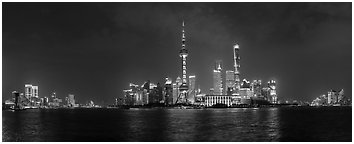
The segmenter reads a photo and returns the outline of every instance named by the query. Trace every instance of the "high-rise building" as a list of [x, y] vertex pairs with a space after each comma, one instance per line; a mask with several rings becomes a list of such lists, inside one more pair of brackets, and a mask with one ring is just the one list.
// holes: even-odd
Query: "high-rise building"
[[337, 95], [335, 90], [332, 90], [328, 92], [328, 104], [335, 104], [337, 100]]
[[268, 101], [270, 102], [271, 101], [270, 92], [270, 88], [268, 87], [263, 87], [261, 91], [261, 93], [262, 97], [263, 97]]
[[196, 77], [195, 75], [191, 75], [190, 77], [189, 75], [189, 86], [188, 97], [187, 99], [188, 103], [189, 103], [193, 104], [195, 102], [195, 98], [197, 93], [197, 91], [195, 87]]
[[75, 105], [75, 96], [72, 94], [68, 94], [68, 106], [70, 107], [74, 107]]
[[236, 45], [235, 43], [233, 47], [234, 51], [234, 66], [235, 82], [235, 86], [234, 93], [235, 95], [239, 95], [240, 85], [240, 61], [239, 48], [240, 50], [239, 44], [236, 43]]
[[33, 96], [33, 86], [30, 84], [25, 84], [25, 96], [28, 100], [29, 99]]
[[150, 85], [150, 81], [149, 80], [145, 82], [142, 86], [142, 92], [143, 90], [142, 95], [142, 103], [143, 105], [147, 105], [149, 102]]
[[142, 91], [142, 103], [143, 105], [147, 105], [149, 102], [149, 90], [144, 88]]
[[33, 90], [33, 97], [39, 98], [37, 97], [39, 97], [38, 92], [38, 86], [32, 86]]
[[268, 86], [270, 89], [270, 102], [274, 104], [278, 103], [278, 99], [276, 91], [276, 84], [275, 80], [271, 80], [268, 82]]
[[[142, 88], [147, 85], [144, 85], [143, 87], [139, 87], [138, 85], [131, 83], [130, 84], [130, 89], [123, 90], [123, 104], [126, 105], [143, 105], [144, 98], [143, 97], [143, 93], [144, 95], [143, 91], [144, 89]], [[150, 84], [151, 86], [151, 83]]]
[[233, 91], [234, 91], [235, 83], [235, 78], [234, 71], [230, 70], [227, 70], [226, 73], [226, 78], [225, 83], [226, 83], [225, 87], [225, 91], [227, 95], [232, 95]]
[[19, 101], [20, 93], [16, 91], [13, 91], [12, 94], [15, 100], [14, 102], [15, 104], [15, 108], [18, 108], [19, 106]]
[[261, 80], [254, 80], [251, 85], [251, 89], [253, 90], [254, 94], [255, 97], [259, 98], [264, 99], [264, 97], [262, 97], [262, 92], [261, 94], [262, 89], [261, 84]]
[[176, 83], [178, 87], [178, 90], [179, 88], [182, 84], [182, 79], [178, 76], [176, 79]]
[[254, 95], [252, 90], [251, 87], [251, 83], [247, 80], [245, 79], [244, 78], [240, 87], [239, 94], [240, 97], [241, 95], [241, 98], [245, 99], [249, 99]]
[[189, 75], [189, 89], [191, 90], [195, 90], [195, 86], [196, 76], [195, 75], [191, 75], [190, 77]]
[[217, 60], [215, 64], [215, 67], [213, 71], [213, 78], [214, 94], [217, 95], [221, 95], [223, 94], [223, 90], [222, 75], [222, 62], [221, 60]]
[[39, 102], [38, 90], [38, 86], [35, 86], [31, 84], [25, 84], [25, 96], [29, 101], [31, 106], [35, 105], [38, 101]]
[[179, 56], [181, 57], [182, 61], [182, 84], [179, 88], [180, 93], [181, 92], [178, 97], [176, 103], [184, 103], [188, 100], [185, 98], [189, 97], [186, 95], [188, 95], [187, 90], [188, 92], [187, 77], [187, 61], [188, 51], [185, 46], [185, 40], [186, 40], [184, 27], [185, 25], [183, 20], [182, 27], [182, 47], [179, 52]]
[[155, 99], [156, 103], [165, 103], [164, 99], [163, 90], [163, 85], [162, 85], [159, 83], [157, 83], [157, 85], [155, 89], [154, 89], [156, 92]]
[[343, 104], [344, 102], [344, 97], [345, 99], [344, 94], [344, 89], [341, 89], [338, 93], [338, 97], [337, 101], [339, 104]]
[[175, 84], [174, 82], [172, 86], [173, 88], [173, 102], [174, 104], [177, 103], [178, 98], [180, 93], [180, 90], [179, 89], [182, 84], [182, 79], [178, 76], [176, 79]]
[[170, 105], [174, 104], [173, 103], [173, 92], [172, 79], [167, 77], [166, 79], [164, 88], [165, 88], [164, 92], [164, 96], [165, 104]]
[[174, 105], [176, 103], [179, 92], [179, 89], [177, 88], [179, 88], [177, 84], [178, 83], [173, 83], [172, 86], [172, 90], [173, 96], [172, 100]]

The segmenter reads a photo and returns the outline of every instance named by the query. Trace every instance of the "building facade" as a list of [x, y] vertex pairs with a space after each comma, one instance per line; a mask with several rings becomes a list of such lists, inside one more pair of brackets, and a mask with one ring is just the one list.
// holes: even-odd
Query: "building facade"
[[66, 104], [70, 107], [74, 107], [75, 105], [75, 96], [72, 94], [68, 94], [68, 104]]
[[262, 95], [261, 90], [262, 92], [262, 87], [261, 83], [262, 84], [261, 80], [253, 80], [252, 85], [251, 83], [251, 87], [254, 93], [254, 96], [261, 99], [265, 99]]
[[228, 107], [232, 105], [232, 96], [224, 95], [206, 95], [205, 98], [205, 106], [210, 107], [218, 105], [222, 106], [226, 106]]
[[235, 43], [233, 47], [234, 56], [233, 60], [234, 58], [234, 68], [235, 82], [234, 95], [238, 95], [239, 94], [240, 86], [240, 56], [239, 52], [240, 48], [239, 44]]
[[192, 104], [194, 104], [195, 100], [195, 99], [197, 92], [195, 85], [196, 81], [196, 76], [194, 75], [190, 75], [189, 78], [189, 89], [188, 94], [187, 103]]
[[223, 90], [222, 73], [222, 61], [220, 60], [218, 60], [215, 62], [215, 66], [213, 72], [213, 81], [214, 95], [223, 95]]
[[271, 80], [268, 82], [268, 86], [270, 91], [269, 95], [270, 93], [269, 101], [274, 104], [277, 104], [278, 103], [278, 99], [276, 91], [276, 84], [275, 80]]
[[25, 99], [26, 97], [29, 101], [29, 105], [32, 106], [38, 106], [40, 105], [40, 101], [39, 96], [38, 86], [37, 86], [30, 84], [25, 84]]
[[165, 104], [168, 105], [172, 105], [173, 103], [173, 93], [172, 80], [171, 78], [167, 78], [165, 79], [164, 92], [164, 96]]
[[232, 95], [233, 92], [235, 87], [235, 76], [234, 71], [230, 70], [227, 70], [226, 73], [225, 86], [225, 90], [224, 90], [227, 96], [228, 95]]

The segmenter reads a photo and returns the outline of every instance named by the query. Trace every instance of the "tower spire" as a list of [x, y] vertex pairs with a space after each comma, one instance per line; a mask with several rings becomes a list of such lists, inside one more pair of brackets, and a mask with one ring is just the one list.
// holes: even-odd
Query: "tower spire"
[[182, 49], [185, 49], [185, 32], [184, 28], [185, 24], [183, 19], [182, 28]]
[[185, 46], [186, 37], [185, 36], [185, 31], [184, 29], [185, 23], [183, 19], [182, 26], [182, 47], [179, 52], [179, 56], [181, 57], [182, 63], [182, 84], [179, 88], [180, 92], [181, 92], [178, 98], [177, 99], [176, 103], [181, 102], [183, 103], [187, 101], [187, 95], [188, 97], [187, 90], [188, 92], [187, 77], [187, 61], [188, 51]]

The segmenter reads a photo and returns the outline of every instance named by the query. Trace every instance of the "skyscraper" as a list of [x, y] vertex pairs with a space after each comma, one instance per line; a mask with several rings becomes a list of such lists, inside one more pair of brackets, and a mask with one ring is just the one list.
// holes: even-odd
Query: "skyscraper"
[[337, 102], [341, 104], [345, 103], [344, 102], [344, 97], [345, 99], [344, 94], [344, 89], [341, 89], [338, 93], [338, 97]]
[[239, 94], [242, 98], [246, 99], [250, 99], [254, 94], [251, 88], [251, 83], [247, 80], [245, 79], [244, 78], [240, 87]]
[[223, 93], [223, 89], [222, 85], [223, 87], [222, 80], [222, 62], [221, 60], [217, 60], [215, 64], [215, 67], [213, 71], [213, 75], [214, 85], [213, 83], [214, 89], [214, 94], [217, 95], [222, 95]]
[[185, 46], [185, 36], [184, 25], [185, 25], [183, 20], [182, 27], [182, 47], [180, 51], [179, 52], [179, 56], [181, 57], [182, 61], [182, 84], [179, 88], [180, 92], [181, 92], [178, 97], [176, 103], [185, 103], [186, 101], [188, 88], [187, 81], [187, 66], [186, 62], [187, 62], [188, 51]]
[[271, 80], [268, 82], [268, 86], [270, 89], [270, 102], [274, 104], [277, 103], [278, 103], [278, 99], [276, 91], [276, 84], [275, 80]]
[[239, 49], [240, 49], [238, 44], [236, 42], [236, 45], [235, 43], [233, 47], [234, 51], [234, 67], [235, 71], [234, 69], [235, 77], [235, 88], [234, 93], [235, 95], [239, 95], [240, 83], [240, 60]]
[[74, 107], [75, 105], [75, 96], [72, 94], [68, 94], [68, 106], [70, 107]]
[[38, 86], [35, 86], [31, 84], [25, 84], [25, 97], [29, 99], [33, 97], [34, 97], [38, 98]]
[[165, 104], [170, 105], [174, 104], [173, 103], [173, 90], [172, 83], [172, 79], [167, 77], [165, 80], [167, 81], [165, 81], [164, 92], [164, 96]]
[[233, 91], [234, 91], [235, 83], [235, 78], [234, 71], [230, 70], [227, 70], [226, 73], [226, 77], [225, 84], [226, 82], [225, 89], [225, 93], [228, 95], [232, 95]]
[[12, 94], [15, 100], [14, 102], [15, 104], [15, 108], [18, 108], [19, 106], [19, 99], [20, 93], [16, 91], [13, 91]]
[[176, 83], [178, 87], [178, 90], [179, 88], [182, 84], [182, 79], [178, 76], [176, 79]]
[[191, 75], [190, 77], [189, 75], [189, 89], [191, 90], [195, 90], [195, 86], [196, 76], [195, 75]]
[[25, 84], [25, 96], [30, 102], [30, 103], [32, 106], [35, 105], [36, 101], [40, 99], [37, 98], [39, 98], [38, 93], [38, 86], [35, 86], [31, 84]]
[[263, 98], [261, 92], [262, 89], [261, 84], [261, 80], [254, 80], [251, 85], [252, 89], [254, 93], [254, 96], [258, 98]]
[[194, 103], [195, 101], [196, 91], [195, 84], [196, 80], [196, 76], [195, 75], [191, 75], [190, 77], [189, 75], [189, 88], [188, 97], [187, 99], [189, 103]]
[[173, 83], [172, 86], [172, 96], [173, 94], [172, 98], [173, 104], [176, 102], [178, 97], [179, 91], [177, 83]]
[[334, 90], [332, 90], [328, 92], [328, 104], [335, 104], [336, 100], [336, 91]]

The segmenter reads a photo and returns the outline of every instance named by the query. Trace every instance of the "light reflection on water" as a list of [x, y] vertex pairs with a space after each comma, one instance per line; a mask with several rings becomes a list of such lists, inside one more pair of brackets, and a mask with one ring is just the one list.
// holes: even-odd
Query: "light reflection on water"
[[[339, 110], [331, 110], [326, 113], [320, 113], [315, 109], [266, 108], [232, 108], [228, 109], [135, 109], [129, 110], [107, 109], [69, 109], [47, 110], [29, 110], [18, 112], [3, 111], [3, 141], [148, 141], [243, 141], [322, 141], [316, 137], [324, 137], [329, 141], [351, 141], [351, 128], [344, 127], [349, 123], [351, 127], [351, 109]], [[322, 124], [328, 121], [322, 117], [328, 114], [337, 118], [341, 119], [342, 125], [340, 122], [337, 126], [342, 132], [331, 138], [332, 133], [323, 133], [321, 128], [324, 126], [303, 123], [309, 121], [316, 121]], [[305, 135], [309, 139], [303, 139], [301, 132], [304, 128], [300, 129], [298, 125], [300, 123], [310, 129], [318, 129], [311, 132], [311, 136]], [[301, 120], [297, 119], [298, 114], [310, 119]], [[313, 116], [313, 112], [319, 116]], [[350, 111], [350, 117], [347, 117]], [[303, 114], [306, 109], [307, 113]]]
[[[256, 141], [275, 141], [279, 133], [277, 114], [277, 110], [259, 109], [226, 109], [186, 110], [177, 109], [155, 110], [148, 109], [132, 113], [130, 113], [132, 119], [129, 123], [129, 128], [130, 132], [135, 134], [137, 138], [143, 136], [141, 140], [144, 141]], [[148, 117], [150, 113], [159, 113], [154, 117]], [[148, 136], [152, 133], [156, 136], [146, 137], [142, 135]]]

